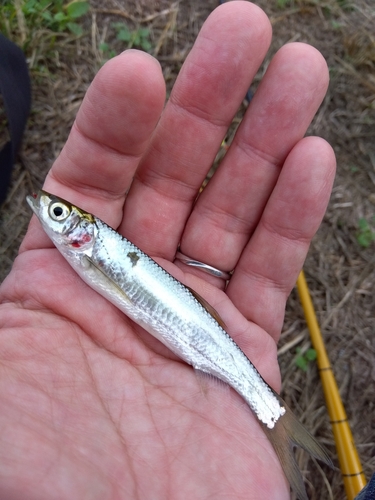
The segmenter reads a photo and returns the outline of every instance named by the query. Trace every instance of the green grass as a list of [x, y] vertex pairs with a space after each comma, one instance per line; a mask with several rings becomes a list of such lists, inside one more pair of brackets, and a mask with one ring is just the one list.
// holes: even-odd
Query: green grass
[[68, 3], [64, 3], [63, 0], [3, 0], [2, 4], [0, 20], [0, 31], [6, 36], [20, 45], [24, 50], [33, 45], [33, 40], [41, 37], [35, 37], [36, 33], [42, 30], [48, 30], [55, 33], [68, 32], [76, 36], [81, 36], [83, 32], [82, 27], [77, 21], [89, 11], [90, 7], [89, 3], [85, 1], [75, 1]]
[[[114, 29], [116, 34], [116, 40], [120, 41], [124, 45], [123, 50], [133, 48], [144, 50], [146, 52], [151, 52], [152, 46], [150, 39], [150, 30], [146, 28], [141, 28], [131, 29], [125, 22], [118, 22], [111, 25]], [[99, 48], [103, 55], [103, 62], [115, 56], [118, 53], [107, 43], [105, 42], [100, 44]]]
[[297, 348], [296, 350], [296, 354], [295, 363], [297, 367], [306, 372], [309, 364], [310, 362], [315, 360], [317, 356], [316, 352], [313, 348], [309, 348], [305, 353], [302, 353], [301, 348]]
[[[69, 37], [72, 41], [77, 38], [87, 36], [83, 28], [83, 17], [90, 11], [90, 5], [88, 1], [74, 0], [67, 3], [62, 0], [2, 0], [0, 20], [0, 32], [21, 47], [29, 61], [30, 70], [36, 75], [44, 75], [53, 73], [56, 66], [59, 52], [58, 48], [61, 40]], [[110, 42], [104, 42], [99, 45], [102, 63], [117, 55], [120, 51], [134, 47], [149, 52], [153, 49], [150, 38], [150, 30], [145, 27], [129, 27], [125, 22], [116, 22], [111, 24], [112, 34], [108, 33]]]
[[360, 246], [364, 248], [368, 248], [375, 240], [375, 232], [369, 223], [365, 218], [361, 218], [358, 222], [358, 229], [356, 237], [357, 241]]

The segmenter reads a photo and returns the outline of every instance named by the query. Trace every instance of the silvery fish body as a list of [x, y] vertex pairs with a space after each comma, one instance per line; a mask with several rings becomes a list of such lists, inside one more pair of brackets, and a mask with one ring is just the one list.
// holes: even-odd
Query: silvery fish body
[[[330, 464], [328, 454], [298, 422], [282, 400], [263, 379], [254, 366], [221, 325], [217, 314], [201, 297], [174, 278], [137, 247], [96, 217], [53, 195], [40, 191], [36, 198], [28, 197], [27, 201], [41, 222], [48, 235], [65, 258], [86, 283], [115, 305], [129, 317], [168, 347], [174, 353], [196, 369], [214, 376], [228, 384], [239, 393], [257, 416], [280, 458], [286, 475], [301, 498], [307, 498], [301, 477], [290, 450], [290, 440], [301, 446], [318, 458]], [[293, 461], [286, 465], [283, 461]]]
[[[83, 251], [89, 259], [73, 257], [74, 266], [84, 280], [118, 307], [128, 316], [158, 339], [178, 356], [195, 368], [216, 377], [232, 386], [245, 400], [263, 424], [272, 429], [285, 410], [271, 389], [262, 378], [253, 365], [227, 333], [188, 288], [175, 279], [147, 255], [112, 229], [99, 220], [95, 218], [95, 234], [92, 245]], [[71, 261], [70, 251], [67, 251], [67, 259]], [[95, 265], [106, 273], [100, 273]], [[119, 287], [124, 293], [119, 292]]]

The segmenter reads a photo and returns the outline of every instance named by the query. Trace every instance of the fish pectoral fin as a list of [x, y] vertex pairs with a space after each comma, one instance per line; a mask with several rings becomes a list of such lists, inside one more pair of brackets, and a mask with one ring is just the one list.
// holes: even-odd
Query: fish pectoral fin
[[207, 301], [194, 290], [191, 288], [187, 286], [188, 289], [196, 299], [204, 308], [219, 324], [224, 330], [227, 330], [227, 327], [225, 323], [219, 314], [214, 307], [210, 305]]
[[109, 286], [113, 290], [120, 294], [127, 302], [131, 304], [132, 302], [131, 300], [121, 287], [116, 283], [102, 270], [98, 264], [93, 261], [88, 255], [82, 255], [81, 260], [85, 266], [90, 267], [96, 274], [99, 281], [108, 288]]

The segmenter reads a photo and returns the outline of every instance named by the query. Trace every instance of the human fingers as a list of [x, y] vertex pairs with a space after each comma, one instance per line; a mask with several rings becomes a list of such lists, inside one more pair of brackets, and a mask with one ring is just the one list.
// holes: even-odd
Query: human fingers
[[[79, 111], [69, 137], [63, 149], [46, 178], [44, 189], [59, 195], [99, 216], [112, 226], [117, 227], [121, 221], [124, 198], [140, 159], [148, 145], [150, 137], [160, 116], [165, 100], [165, 85], [159, 63], [149, 55], [139, 51], [130, 50], [107, 62], [97, 75], [88, 90]], [[23, 248], [38, 246], [48, 240], [38, 231], [39, 225], [33, 224]]]
[[[235, 266], [245, 246], [256, 226], [283, 167], [283, 163], [287, 155], [294, 146], [304, 135], [325, 94], [328, 83], [328, 74], [326, 62], [318, 51], [306, 44], [289, 44], [280, 49], [272, 61], [250, 105], [225, 158], [197, 202], [186, 226], [181, 242], [181, 251], [188, 255], [225, 271], [231, 271]], [[304, 169], [305, 165], [301, 164], [299, 168]]]
[[275, 187], [263, 212], [260, 220], [249, 242], [243, 252], [227, 289], [227, 293], [242, 314], [265, 330], [277, 340], [280, 333], [284, 316], [286, 299], [295, 283], [306, 256], [311, 240], [318, 228], [325, 212], [329, 200], [335, 173], [335, 158], [332, 148], [322, 138], [308, 137], [300, 141], [288, 155]]
[[213, 161], [228, 127], [244, 96], [269, 46], [271, 33], [269, 21], [263, 11], [249, 2], [229, 2], [216, 9], [206, 21], [179, 75], [168, 103], [159, 123], [149, 151], [138, 169], [126, 202], [121, 232], [150, 255], [165, 257], [170, 260], [174, 257], [180, 236], [199, 189]]

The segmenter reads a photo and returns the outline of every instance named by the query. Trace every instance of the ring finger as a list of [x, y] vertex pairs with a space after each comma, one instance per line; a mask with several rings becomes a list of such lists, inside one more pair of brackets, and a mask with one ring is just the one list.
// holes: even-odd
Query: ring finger
[[250, 105], [227, 154], [219, 168], [198, 200], [188, 221], [181, 242], [181, 251], [188, 256], [225, 271], [231, 271], [235, 266], [245, 246], [256, 227], [269, 197], [276, 183], [285, 159], [293, 148], [304, 135], [326, 92], [328, 81], [328, 75], [326, 63], [320, 53], [308, 45], [300, 44], [289, 44], [280, 49], [272, 61]]

